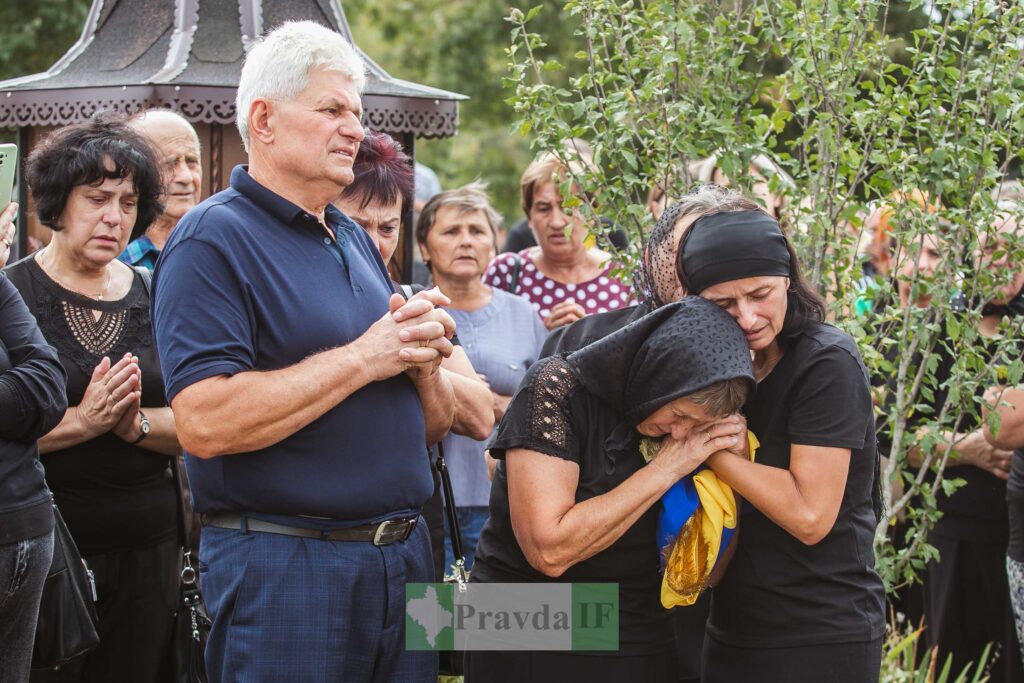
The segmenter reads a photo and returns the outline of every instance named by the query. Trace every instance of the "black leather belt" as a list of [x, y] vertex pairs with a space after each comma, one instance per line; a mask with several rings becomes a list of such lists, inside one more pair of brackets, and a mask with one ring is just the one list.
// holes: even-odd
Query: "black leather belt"
[[213, 515], [202, 515], [202, 525], [227, 529], [252, 531], [331, 541], [368, 542], [378, 546], [406, 540], [411, 534], [417, 523], [417, 518], [386, 520], [375, 524], [329, 529], [315, 529], [283, 525], [237, 514], [217, 514]]

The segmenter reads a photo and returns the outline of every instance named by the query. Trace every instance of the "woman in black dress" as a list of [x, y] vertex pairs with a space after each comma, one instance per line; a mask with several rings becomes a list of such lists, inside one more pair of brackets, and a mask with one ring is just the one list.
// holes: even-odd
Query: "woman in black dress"
[[82, 555], [95, 573], [100, 646], [57, 672], [35, 672], [33, 681], [89, 681], [147, 683], [164, 676], [177, 595], [179, 554], [177, 550], [175, 489], [168, 466], [180, 451], [172, 414], [164, 396], [162, 376], [152, 336], [149, 287], [140, 273], [117, 260], [134, 231], [140, 231], [160, 213], [161, 180], [158, 162], [148, 143], [124, 124], [113, 120], [95, 120], [57, 130], [37, 146], [26, 162], [26, 174], [40, 221], [54, 231], [47, 247], [4, 269], [19, 291], [67, 373], [67, 397], [70, 408], [57, 426], [38, 441], [48, 484]]
[[[732, 448], [745, 453], [746, 439], [742, 420], [734, 414], [754, 385], [746, 340], [728, 315], [702, 299], [691, 297], [661, 308], [597, 342], [567, 356], [550, 357], [534, 363], [509, 406], [490, 449], [499, 462], [491, 489], [490, 516], [481, 533], [471, 582], [617, 582], [619, 586], [619, 650], [612, 652], [467, 652], [466, 673], [468, 683], [514, 681], [674, 681], [678, 676], [670, 612], [660, 605], [659, 554], [656, 541], [657, 503], [667, 490], [719, 449]], [[640, 448], [642, 438], [660, 439], [656, 457], [646, 467]]]
[[723, 451], [708, 458], [709, 467], [747, 501], [741, 520], [739, 542], [726, 573], [714, 592], [704, 651], [703, 682], [860, 682], [878, 680], [884, 627], [884, 585], [874, 569], [873, 536], [877, 517], [874, 509], [877, 460], [868, 375], [852, 338], [824, 322], [824, 305], [802, 279], [794, 253], [775, 220], [761, 210], [708, 214], [692, 224], [679, 250], [678, 276], [685, 289], [718, 305], [738, 322], [753, 353], [758, 389], [743, 409], [750, 429], [762, 443], [755, 462]]

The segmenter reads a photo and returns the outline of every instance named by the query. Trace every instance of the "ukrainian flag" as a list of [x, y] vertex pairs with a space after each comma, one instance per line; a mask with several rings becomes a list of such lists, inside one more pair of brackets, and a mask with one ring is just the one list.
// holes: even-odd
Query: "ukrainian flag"
[[[735, 534], [739, 513], [731, 488], [719, 479], [711, 469], [703, 466], [674, 485], [662, 496], [662, 508], [658, 519], [657, 542], [662, 555], [664, 573], [661, 590], [661, 602], [665, 608], [693, 604], [708, 584], [708, 580], [715, 566]], [[760, 441], [748, 430], [749, 449], [752, 461]]]

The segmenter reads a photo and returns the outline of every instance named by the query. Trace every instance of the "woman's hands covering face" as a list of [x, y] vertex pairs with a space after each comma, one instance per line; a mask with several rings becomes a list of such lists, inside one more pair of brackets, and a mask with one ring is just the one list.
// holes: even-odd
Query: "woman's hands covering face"
[[745, 419], [738, 415], [731, 415], [726, 417], [694, 425], [683, 438], [677, 439], [668, 434], [663, 438], [660, 450], [650, 465], [660, 468], [677, 480], [689, 474], [712, 455], [720, 451], [727, 451], [739, 457], [747, 451], [746, 426]]

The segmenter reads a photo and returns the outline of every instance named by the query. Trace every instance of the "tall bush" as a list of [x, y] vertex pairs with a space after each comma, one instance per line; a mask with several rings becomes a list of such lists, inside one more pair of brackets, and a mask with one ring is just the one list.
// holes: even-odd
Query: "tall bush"
[[[854, 335], [877, 382], [886, 512], [876, 531], [877, 565], [890, 590], [909, 581], [936, 552], [925, 541], [937, 518], [936, 497], [951, 494], [960, 483], [946, 467], [958, 457], [956, 438], [945, 438], [980, 413], [980, 389], [999, 383], [1019, 383], [1024, 374], [1018, 330], [1007, 329], [994, 341], [996, 361], [984, 353], [977, 329], [981, 308], [1009, 272], [995, 277], [984, 266], [980, 244], [998, 212], [992, 192], [1020, 162], [1024, 129], [1024, 85], [1019, 76], [1024, 58], [1024, 7], [1019, 3], [960, 0], [903, 3], [884, 0], [626, 0], [568, 0], [562, 11], [578, 22], [575, 76], [565, 85], [548, 77], [566, 66], [543, 56], [545, 23], [559, 18], [513, 9], [508, 84], [519, 120], [515, 130], [531, 139], [535, 150], [556, 150], [569, 162], [575, 153], [558, 142], [580, 136], [594, 147], [594, 166], [577, 168], [574, 178], [588, 193], [568, 202], [588, 217], [609, 217], [632, 237], [629, 251], [621, 255], [627, 276], [637, 262], [639, 246], [652, 224], [645, 202], [654, 183], [679, 196], [693, 180], [688, 163], [714, 153], [730, 181], [748, 190], [756, 179], [745, 171], [757, 155], [770, 155], [789, 175], [767, 173], [772, 191], [785, 197], [784, 223], [810, 278], [830, 303], [830, 319]], [[927, 308], [900, 307], [892, 279], [877, 279], [868, 290], [871, 301], [865, 306], [862, 245], [869, 211], [887, 201], [893, 205], [894, 260], [914, 259], [925, 235], [938, 241], [944, 259], [934, 278], [914, 270], [907, 277], [915, 291], [929, 293], [933, 304]], [[914, 18], [921, 25], [902, 39], [891, 35], [893, 17]], [[936, 210], [891, 198], [917, 189], [940, 207]], [[950, 377], [942, 384], [937, 371], [941, 352], [956, 360]], [[921, 450], [922, 467], [910, 467], [906, 454], [913, 446]], [[905, 536], [894, 543], [892, 528], [897, 519], [906, 520]], [[1021, 243], [1010, 241], [1011, 256], [1023, 264]]]

